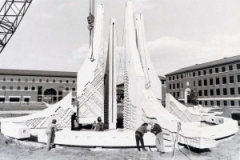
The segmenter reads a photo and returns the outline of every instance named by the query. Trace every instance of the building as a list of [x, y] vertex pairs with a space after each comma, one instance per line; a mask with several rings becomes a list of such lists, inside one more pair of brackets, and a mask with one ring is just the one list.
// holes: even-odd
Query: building
[[23, 109], [22, 106], [26, 109], [31, 109], [38, 108], [42, 106], [45, 106], [43, 102], [46, 102], [50, 104], [58, 102], [60, 100], [71, 91], [73, 92], [73, 101], [76, 97], [76, 88], [77, 72], [69, 72], [49, 71], [27, 70], [0, 69], [0, 109]]
[[221, 106], [240, 107], [240, 55], [232, 57], [226, 58], [201, 64], [197, 64], [193, 66], [186, 67], [173, 72], [166, 75], [166, 92], [170, 93], [177, 99], [185, 103], [189, 102], [189, 93], [191, 90], [195, 90], [198, 96], [198, 101], [200, 105], [207, 106]]

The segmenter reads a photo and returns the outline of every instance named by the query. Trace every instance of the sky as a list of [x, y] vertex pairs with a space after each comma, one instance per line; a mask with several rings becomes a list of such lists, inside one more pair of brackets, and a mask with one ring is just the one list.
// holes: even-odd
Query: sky
[[[145, 30], [148, 48], [154, 66], [158, 74], [162, 76], [166, 74], [184, 67], [233, 56], [240, 54], [240, 0], [133, 0], [134, 13], [143, 13], [144, 18]], [[87, 55], [89, 44], [89, 32], [87, 28], [87, 18], [89, 10], [89, 0], [33, 0], [29, 9], [15, 33], [3, 51], [0, 55], [0, 69], [19, 69], [42, 70], [65, 71], [78, 71]], [[107, 42], [108, 38], [109, 22], [110, 18], [116, 18], [118, 46], [122, 46], [122, 32], [124, 25], [125, 0], [96, 0], [96, 4], [104, 4], [104, 42]]]

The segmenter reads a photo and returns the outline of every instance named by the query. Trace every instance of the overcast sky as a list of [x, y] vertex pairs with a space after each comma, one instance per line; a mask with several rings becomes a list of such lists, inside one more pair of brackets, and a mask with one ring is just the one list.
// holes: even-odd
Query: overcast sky
[[[240, 0], [133, 0], [135, 13], [143, 13], [145, 21], [145, 29], [150, 55], [158, 74], [163, 75], [178, 69], [189, 66], [240, 54]], [[87, 54], [89, 41], [86, 16], [88, 16], [89, 4], [89, 0], [34, 0], [16, 32], [6, 47], [0, 55], [0, 68], [23, 69], [49, 70], [64, 71], [78, 71]], [[96, 3], [102, 3], [105, 7], [105, 34], [104, 41], [107, 42], [109, 28], [108, 24], [111, 17], [116, 18], [117, 31], [118, 37], [118, 45], [122, 45], [122, 35], [124, 16], [124, 4], [125, 0], [96, 0]]]

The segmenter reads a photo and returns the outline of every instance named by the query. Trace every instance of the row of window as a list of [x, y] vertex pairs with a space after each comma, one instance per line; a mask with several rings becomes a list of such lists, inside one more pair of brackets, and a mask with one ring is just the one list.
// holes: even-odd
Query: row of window
[[[236, 94], [240, 95], [240, 87], [236, 88], [223, 88], [221, 89], [217, 88], [219, 89], [200, 90], [198, 91], [198, 95], [199, 97], [214, 96], [219, 96], [224, 95], [222, 96], [232, 95], [232, 96]], [[172, 92], [172, 95], [177, 98], [181, 97], [180, 96], [180, 92]], [[222, 93], [221, 95], [221, 91], [222, 89]]]
[[199, 101], [200, 106], [201, 105], [210, 106], [216, 106], [214, 105], [219, 106], [240, 106], [240, 101], [228, 100], [230, 101], [224, 100], [220, 101]]
[[[26, 86], [22, 88], [25, 90], [30, 90], [34, 91], [37, 89], [34, 87], [30, 87]], [[9, 90], [14, 90], [15, 89], [12, 85], [11, 87], [10, 85]], [[17, 85], [16, 90], [21, 90], [21, 88], [22, 87], [18, 86]], [[2, 90], [6, 90], [7, 89], [6, 86], [2, 86]], [[67, 87], [64, 89], [67, 91], [71, 90]], [[77, 88], [72, 88], [72, 91], [75, 91], [76, 89]]]
[[[212, 68], [196, 71], [191, 72], [183, 74], [171, 76], [168, 77], [168, 80], [173, 80], [178, 79], [187, 78], [192, 76], [193, 77], [204, 75], [216, 73], [230, 71], [234, 70], [233, 69], [233, 65], [227, 65], [229, 66], [224, 66], [220, 67]], [[236, 69], [240, 70], [240, 64], [233, 64], [236, 65]]]
[[[228, 76], [224, 76], [220, 78], [220, 77], [206, 79], [202, 80], [198, 80], [198, 86], [203, 86], [214, 85], [214, 81], [215, 83], [215, 85], [219, 85], [220, 84], [220, 80], [221, 80], [221, 84], [234, 83], [235, 81], [234, 77], [236, 76], [234, 75], [230, 75], [228, 78], [229, 79], [227, 83], [227, 77]], [[176, 83], [176, 85], [174, 84], [169, 84], [169, 89], [173, 89], [177, 88], [178, 90], [179, 86], [179, 83]], [[236, 75], [237, 77], [237, 82], [240, 82], [240, 75]], [[193, 85], [196, 86], [196, 82], [194, 80]], [[181, 83], [181, 88], [183, 88], [183, 83]]]
[[[19, 77], [17, 81], [20, 82], [26, 82], [31, 81], [27, 79], [21, 80]], [[45, 82], [49, 83], [52, 82], [48, 79], [46, 79]], [[1, 80], [3, 81], [7, 81], [7, 80], [5, 77]], [[42, 82], [45, 80], [39, 79], [38, 82]], [[66, 79], [65, 83], [69, 83], [71, 81], [67, 80]], [[32, 79], [31, 82], [36, 82], [36, 80], [34, 79]], [[54, 83], [57, 82], [55, 79], [51, 81]], [[12, 82], [15, 80], [12, 78], [9, 80]], [[59, 83], [63, 83], [63, 80], [59, 80]], [[73, 80], [72, 83], [75, 83], [75, 80]]]
[[[198, 92], [198, 96], [219, 96], [221, 95], [220, 90], [222, 90], [222, 95], [235, 95], [236, 93], [235, 88], [225, 88], [219, 89], [219, 88], [217, 89], [203, 90], [199, 90]], [[240, 87], [238, 87], [237, 90], [237, 94], [240, 95]], [[215, 90], [215, 94], [214, 92]]]

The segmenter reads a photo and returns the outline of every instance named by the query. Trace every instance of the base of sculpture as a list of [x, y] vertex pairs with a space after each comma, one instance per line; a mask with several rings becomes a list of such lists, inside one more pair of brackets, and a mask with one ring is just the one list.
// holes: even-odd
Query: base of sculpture
[[[69, 129], [63, 129], [65, 130], [57, 131], [55, 137], [54, 144], [59, 145], [69, 146], [82, 147], [92, 147], [113, 148], [136, 148], [135, 131], [129, 130], [123, 130], [119, 129], [113, 130], [107, 130], [102, 132], [92, 131], [90, 130], [72, 131]], [[146, 133], [144, 136], [144, 143], [146, 147], [155, 147], [155, 135], [151, 133]], [[46, 143], [47, 139], [46, 135], [45, 130], [41, 130], [37, 129], [39, 130], [32, 130], [32, 134], [38, 134], [38, 142], [45, 143]], [[172, 140], [169, 139], [167, 135], [164, 135], [164, 140], [165, 152], [172, 152], [173, 149]]]

